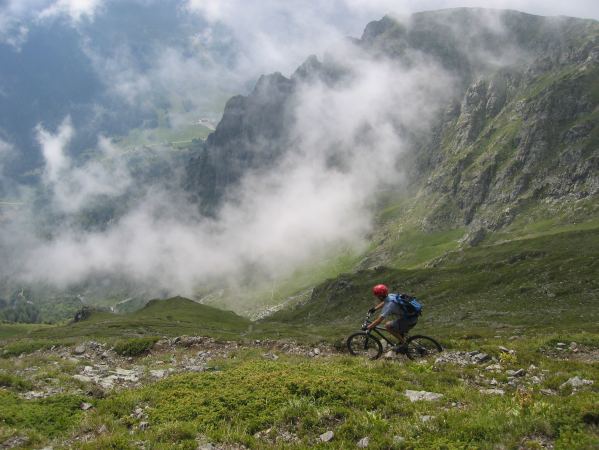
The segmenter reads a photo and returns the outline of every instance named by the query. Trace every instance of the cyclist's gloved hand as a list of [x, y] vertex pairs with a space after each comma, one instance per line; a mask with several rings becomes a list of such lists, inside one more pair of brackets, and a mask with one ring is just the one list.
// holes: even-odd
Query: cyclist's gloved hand
[[362, 329], [363, 331], [367, 331], [368, 329], [368, 324], [363, 324]]
[[369, 314], [373, 314], [376, 310], [376, 309], [377, 308], [373, 307], [369, 309], [368, 312]]

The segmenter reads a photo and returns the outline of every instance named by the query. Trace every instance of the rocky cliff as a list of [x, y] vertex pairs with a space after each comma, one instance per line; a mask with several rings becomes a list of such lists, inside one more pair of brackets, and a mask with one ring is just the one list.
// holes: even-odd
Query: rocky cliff
[[[509, 11], [461, 8], [415, 14], [408, 19], [400, 20], [389, 17], [370, 23], [355, 44], [375, 58], [390, 58], [409, 66], [423, 60], [433, 61], [451, 74], [455, 81], [453, 95], [430, 129], [413, 136], [410, 152], [403, 160], [414, 187], [412, 200], [423, 205], [415, 222], [424, 231], [467, 227], [473, 232], [504, 227], [533, 204], [546, 201], [594, 198], [599, 191], [599, 22], [563, 17], [549, 18]], [[292, 98], [297, 85], [315, 76], [324, 77], [333, 85], [340, 79], [339, 71], [311, 57], [290, 79], [278, 74], [261, 77], [251, 95], [235, 97], [228, 102], [222, 121], [189, 165], [188, 189], [199, 197], [205, 211], [213, 211], [225, 194], [248, 170], [267, 170], [279, 156], [293, 148], [288, 131], [293, 119]]]

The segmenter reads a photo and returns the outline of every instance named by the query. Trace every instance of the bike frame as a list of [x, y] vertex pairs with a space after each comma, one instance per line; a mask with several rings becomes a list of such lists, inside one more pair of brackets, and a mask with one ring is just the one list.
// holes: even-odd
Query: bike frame
[[[398, 341], [397, 338], [387, 331], [384, 327], [380, 326], [376, 326], [376, 327], [370, 330], [369, 333], [374, 335], [386, 342], [387, 344], [392, 346], [401, 345], [401, 342]], [[372, 315], [368, 313], [365, 320], [364, 325], [371, 323], [371, 319]], [[393, 336], [393, 340], [391, 340], [383, 333], [387, 333], [392, 336]], [[408, 337], [408, 332], [404, 337], [404, 343]]]
[[389, 339], [386, 335], [381, 332], [383, 331], [387, 333], [389, 332], [383, 327], [378, 326], [373, 329], [370, 330], [370, 334], [373, 334], [377, 336], [381, 339], [388, 343], [389, 345], [394, 346], [399, 344], [399, 342], [395, 342], [390, 340]]

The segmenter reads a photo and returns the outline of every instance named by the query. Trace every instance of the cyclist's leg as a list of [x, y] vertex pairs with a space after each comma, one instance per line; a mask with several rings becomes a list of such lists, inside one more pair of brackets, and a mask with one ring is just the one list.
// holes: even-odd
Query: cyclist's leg
[[397, 319], [393, 321], [389, 321], [385, 323], [385, 327], [387, 331], [398, 339], [400, 345], [404, 343], [405, 343], [405, 338], [404, 333], [401, 332], [400, 323], [401, 319]]

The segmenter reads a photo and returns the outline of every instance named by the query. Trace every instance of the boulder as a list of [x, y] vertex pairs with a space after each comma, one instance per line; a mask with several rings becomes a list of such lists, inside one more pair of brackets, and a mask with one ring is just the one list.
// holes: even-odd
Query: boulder
[[424, 391], [420, 391], [406, 390], [405, 394], [411, 402], [420, 401], [434, 401], [442, 398], [443, 394]]
[[319, 436], [319, 440], [324, 443], [325, 442], [330, 442], [334, 437], [334, 432], [332, 431], [327, 431]]

